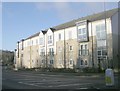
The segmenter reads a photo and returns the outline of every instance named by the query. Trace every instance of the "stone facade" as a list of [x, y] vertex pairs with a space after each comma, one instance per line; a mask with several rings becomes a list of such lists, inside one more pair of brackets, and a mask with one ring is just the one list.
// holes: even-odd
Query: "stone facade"
[[[101, 67], [99, 68], [105, 69], [109, 66], [115, 68], [118, 62], [118, 61], [118, 59], [116, 59], [116, 55], [118, 55], [117, 50], [118, 46], [114, 44], [118, 44], [118, 39], [117, 35], [118, 29], [115, 27], [114, 22], [117, 18], [115, 14], [114, 13], [118, 11], [115, 9], [116, 10], [107, 11], [109, 14], [106, 19], [102, 18], [105, 15], [102, 13], [94, 15], [91, 15], [91, 19], [90, 17], [84, 17], [84, 18], [73, 21], [50, 28], [31, 36], [23, 41], [19, 41], [17, 45], [16, 58], [16, 67], [21, 68], [21, 67], [30, 68], [35, 68], [39, 67], [46, 68], [46, 67], [51, 68], [72, 68], [70, 69], [77, 68], [94, 67], [96, 68]], [[95, 18], [95, 17], [100, 15], [103, 16], [99, 19]], [[38, 43], [33, 43], [33, 46], [31, 43], [36, 41], [36, 39], [38, 39]], [[29, 40], [30, 44], [27, 43]], [[42, 41], [44, 43], [41, 45]], [[26, 45], [23, 46], [22, 43]]]

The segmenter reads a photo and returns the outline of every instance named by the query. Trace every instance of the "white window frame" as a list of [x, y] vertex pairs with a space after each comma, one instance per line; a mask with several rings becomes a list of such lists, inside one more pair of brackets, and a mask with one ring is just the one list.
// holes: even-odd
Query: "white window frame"
[[[86, 39], [87, 36], [88, 38], [87, 32], [87, 28], [85, 27], [81, 27], [83, 28], [78, 28], [78, 40], [81, 40], [82, 37], [82, 40]], [[85, 29], [85, 32], [83, 32], [83, 29]], [[84, 37], [85, 37], [85, 38], [84, 39]]]
[[60, 41], [62, 37], [61, 38], [61, 33], [59, 33], [58, 37], [59, 41]]
[[[73, 51], [73, 46], [70, 45], [69, 47], [69, 51]], [[71, 50], [71, 48], [72, 48], [72, 49]]]
[[38, 44], [43, 45], [44, 43], [44, 38], [42, 37], [40, 37], [39, 40], [40, 43]]
[[70, 59], [70, 63], [68, 64], [73, 65], [73, 61], [74, 60]]
[[52, 38], [53, 40], [52, 36], [53, 37], [52, 35], [48, 35], [48, 44], [52, 44], [53, 42]]

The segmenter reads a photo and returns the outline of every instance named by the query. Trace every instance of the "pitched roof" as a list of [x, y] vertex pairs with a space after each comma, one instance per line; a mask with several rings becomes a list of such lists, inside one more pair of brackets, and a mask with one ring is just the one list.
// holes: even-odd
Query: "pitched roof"
[[39, 36], [40, 31], [39, 33], [38, 31], [38, 33], [36, 33], [32, 35], [25, 39], [26, 40], [34, 37]]
[[[115, 14], [117, 11], [118, 13], [118, 8], [110, 10], [103, 12], [102, 12], [95, 14], [84, 17], [79, 18], [65, 23], [55, 26], [49, 29], [53, 30], [51, 31], [56, 31], [62, 29], [74, 26], [76, 26], [76, 22], [83, 21], [83, 20], [94, 21], [103, 19], [108, 18], [109, 18]], [[30, 36], [31, 37], [26, 38], [25, 40], [32, 38], [36, 36], [39, 36], [39, 32], [35, 34]], [[42, 30], [43, 34], [45, 34], [46, 33], [48, 29], [44, 29], [46, 30]]]
[[58, 30], [66, 28], [71, 27], [76, 25], [76, 22], [85, 20], [92, 21], [104, 19], [105, 17], [108, 18], [114, 15], [118, 10], [118, 8], [114, 9], [104, 12], [102, 12], [95, 14], [91, 15], [77, 19], [71, 21], [63, 24], [57, 25], [59, 26], [55, 26], [52, 28], [56, 28], [54, 29]]

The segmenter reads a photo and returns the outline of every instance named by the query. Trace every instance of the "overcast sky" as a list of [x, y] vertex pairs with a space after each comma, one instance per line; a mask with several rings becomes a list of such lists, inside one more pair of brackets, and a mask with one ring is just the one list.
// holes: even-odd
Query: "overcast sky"
[[[16, 47], [16, 43], [20, 40], [28, 37], [31, 35], [40, 31], [43, 29], [47, 29], [47, 28], [61, 24], [71, 20], [86, 16], [95, 13], [104, 11], [104, 3], [100, 2], [73, 2], [75, 3], [65, 2], [44, 2], [45, 3], [39, 2], [40, 3], [34, 2], [36, 3], [30, 2], [17, 3], [11, 2], [2, 3], [2, 41], [2, 48], [5, 50], [9, 50], [13, 51]], [[105, 4], [106, 10], [107, 10], [119, 7], [118, 6], [117, 2], [112, 2], [110, 3], [106, 2]], [[1, 4], [0, 6], [1, 8]]]

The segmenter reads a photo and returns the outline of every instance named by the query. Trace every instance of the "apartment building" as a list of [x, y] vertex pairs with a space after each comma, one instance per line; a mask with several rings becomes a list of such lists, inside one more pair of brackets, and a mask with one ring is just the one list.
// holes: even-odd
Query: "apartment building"
[[119, 35], [120, 35], [118, 31], [118, 9], [113, 9], [108, 11], [95, 14], [84, 17], [62, 24], [53, 27], [48, 29], [42, 30], [39, 32], [25, 39], [20, 41], [17, 43], [16, 58], [16, 67], [22, 67], [29, 68], [42, 67], [47, 68], [45, 67], [52, 68], [78, 68], [93, 67], [105, 69], [109, 66], [115, 68], [119, 67], [118, 66], [118, 57], [119, 55], [118, 50], [119, 46], [118, 45]]

